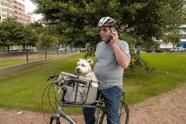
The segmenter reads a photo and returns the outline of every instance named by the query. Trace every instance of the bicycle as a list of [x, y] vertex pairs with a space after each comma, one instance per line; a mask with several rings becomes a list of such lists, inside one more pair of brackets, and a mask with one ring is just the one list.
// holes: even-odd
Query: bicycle
[[[51, 90], [52, 86], [54, 90], [56, 87], [60, 89], [60, 100], [57, 100], [57, 96], [54, 95], [55, 103], [55, 107], [51, 105], [51, 101], [49, 97], [48, 100], [48, 102], [55, 113], [55, 115], [51, 115], [50, 117], [49, 124], [55, 124], [53, 123], [60, 124], [64, 124], [60, 122], [60, 116], [69, 122], [69, 124], [77, 124], [76, 120], [73, 120], [69, 115], [64, 112], [64, 108], [67, 107], [77, 107], [82, 108], [84, 107], [95, 108], [96, 110], [95, 114], [96, 122], [95, 124], [106, 124], [106, 114], [104, 106], [104, 101], [100, 95], [98, 100], [95, 100], [94, 98], [94, 104], [87, 104], [86, 102], [88, 98], [87, 97], [89, 96], [89, 92], [91, 92], [90, 85], [92, 81], [90, 80], [84, 79], [72, 74], [64, 72], [62, 72], [58, 75], [51, 75], [48, 80], [51, 80], [51, 83], [44, 88], [42, 96], [42, 107], [44, 103], [44, 100], [43, 100], [45, 92], [48, 91], [47, 94], [50, 95]], [[120, 118], [121, 124], [128, 124], [129, 120], [129, 109], [124, 97], [124, 93], [123, 92], [123, 96], [120, 102], [119, 116]], [[67, 98], [65, 99], [67, 91], [70, 85], [75, 87], [74, 92], [74, 94], [73, 94], [75, 98], [69, 102], [69, 98], [67, 103]], [[80, 87], [85, 87], [87, 88], [85, 92], [83, 94], [79, 94], [78, 91], [78, 87], [80, 90]], [[79, 97], [78, 95], [80, 95], [81, 100], [78, 101]], [[82, 101], [82, 96], [84, 97]]]

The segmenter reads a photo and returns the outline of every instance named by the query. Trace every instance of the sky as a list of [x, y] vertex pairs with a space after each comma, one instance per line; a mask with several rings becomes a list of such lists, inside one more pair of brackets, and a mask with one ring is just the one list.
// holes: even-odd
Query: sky
[[[30, 1], [32, 0], [25, 0], [25, 11], [26, 13], [30, 12], [34, 12], [35, 8], [36, 10], [36, 5], [32, 2]], [[43, 17], [40, 15], [38, 15], [34, 14], [34, 18], [37, 20], [41, 18]]]

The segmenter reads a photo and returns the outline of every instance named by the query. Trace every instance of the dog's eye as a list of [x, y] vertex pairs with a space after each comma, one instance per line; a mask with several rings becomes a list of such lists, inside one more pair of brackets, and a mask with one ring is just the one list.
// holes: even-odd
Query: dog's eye
[[84, 66], [86, 65], [82, 64], [83, 67], [86, 67]]

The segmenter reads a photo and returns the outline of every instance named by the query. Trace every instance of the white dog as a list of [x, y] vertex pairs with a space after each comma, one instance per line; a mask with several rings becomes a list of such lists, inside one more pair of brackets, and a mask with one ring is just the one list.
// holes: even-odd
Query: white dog
[[77, 61], [77, 66], [75, 70], [76, 72], [80, 77], [80, 78], [89, 79], [87, 80], [91, 80], [94, 81], [90, 84], [94, 87], [98, 87], [98, 84], [97, 79], [93, 71], [92, 72], [93, 60], [89, 59], [85, 60], [87, 59], [79, 59], [78, 63]]

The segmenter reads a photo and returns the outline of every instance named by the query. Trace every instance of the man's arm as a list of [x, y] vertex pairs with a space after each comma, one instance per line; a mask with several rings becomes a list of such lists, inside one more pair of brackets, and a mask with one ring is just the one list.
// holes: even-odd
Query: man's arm
[[111, 28], [112, 32], [112, 36], [113, 38], [110, 43], [111, 43], [111, 44], [113, 48], [116, 59], [119, 65], [125, 69], [127, 69], [130, 63], [130, 59], [128, 55], [122, 51], [119, 45], [119, 40], [118, 33], [115, 28]]
[[112, 44], [112, 45], [116, 59], [119, 65], [125, 69], [127, 69], [130, 63], [130, 59], [128, 55], [123, 52], [119, 46], [118, 43], [116, 44]]

